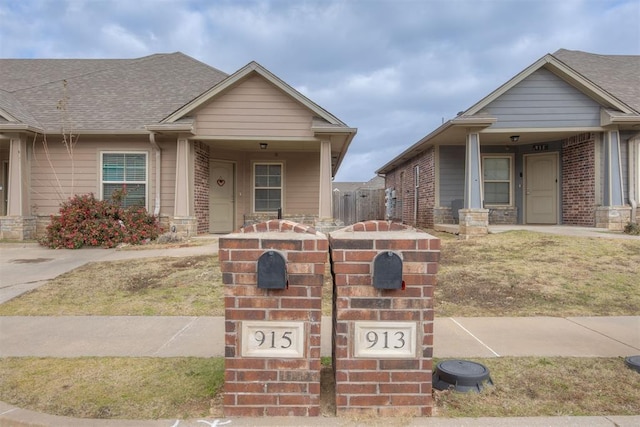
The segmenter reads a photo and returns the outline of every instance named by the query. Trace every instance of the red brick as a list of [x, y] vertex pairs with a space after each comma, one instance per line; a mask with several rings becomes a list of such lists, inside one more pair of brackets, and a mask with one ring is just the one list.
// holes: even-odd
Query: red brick
[[383, 383], [379, 385], [380, 393], [389, 394], [419, 394], [421, 388], [420, 384], [416, 383]]
[[390, 404], [390, 400], [389, 396], [375, 395], [351, 395], [349, 398], [349, 406], [364, 406], [368, 407], [375, 406], [385, 406]]
[[416, 395], [400, 395], [392, 394], [390, 397], [392, 406], [420, 406], [424, 405], [424, 395], [420, 394]]
[[349, 382], [358, 382], [362, 383], [375, 382], [389, 382], [390, 378], [390, 373], [388, 372], [374, 371], [376, 372], [365, 371], [360, 372], [348, 372], [348, 378]]
[[259, 249], [259, 239], [237, 239], [219, 238], [219, 249]]
[[237, 405], [275, 405], [277, 402], [277, 396], [268, 394], [238, 394], [236, 400], [237, 398]]
[[261, 417], [265, 415], [265, 408], [262, 406], [228, 406], [224, 405], [224, 411], [225, 417]]
[[266, 310], [244, 309], [235, 309], [233, 310], [225, 310], [225, 317], [229, 320], [266, 320]]

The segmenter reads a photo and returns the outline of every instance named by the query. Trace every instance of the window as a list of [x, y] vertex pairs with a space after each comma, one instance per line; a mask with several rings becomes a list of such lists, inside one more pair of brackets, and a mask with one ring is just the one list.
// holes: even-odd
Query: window
[[146, 207], [147, 191], [147, 153], [123, 153], [103, 152], [101, 155], [101, 183], [102, 199], [109, 199], [115, 190], [125, 190], [126, 194], [122, 202], [122, 207], [137, 206], [142, 206]]
[[254, 164], [254, 212], [274, 212], [282, 207], [282, 164], [276, 164], [271, 163], [267, 164]]
[[512, 158], [509, 156], [483, 156], [484, 201], [486, 205], [512, 205]]

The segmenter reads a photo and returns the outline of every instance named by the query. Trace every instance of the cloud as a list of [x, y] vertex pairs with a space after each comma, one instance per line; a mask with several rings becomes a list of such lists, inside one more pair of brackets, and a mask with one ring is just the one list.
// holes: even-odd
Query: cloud
[[349, 125], [360, 128], [336, 179], [360, 181], [369, 179], [378, 168], [458, 112], [466, 109], [544, 55], [563, 48], [610, 54], [640, 54], [640, 2], [633, 0], [321, 0], [31, 0], [0, 2], [0, 55], [4, 57], [137, 57], [160, 52], [181, 51], [230, 74], [254, 59]]

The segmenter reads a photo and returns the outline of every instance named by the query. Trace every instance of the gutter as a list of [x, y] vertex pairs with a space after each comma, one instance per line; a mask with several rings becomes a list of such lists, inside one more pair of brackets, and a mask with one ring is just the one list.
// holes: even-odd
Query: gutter
[[155, 156], [155, 197], [154, 216], [158, 217], [160, 213], [161, 197], [161, 155], [162, 151], [158, 145], [155, 139], [155, 133], [151, 132], [149, 134], [150, 145], [151, 144], [154, 150]]

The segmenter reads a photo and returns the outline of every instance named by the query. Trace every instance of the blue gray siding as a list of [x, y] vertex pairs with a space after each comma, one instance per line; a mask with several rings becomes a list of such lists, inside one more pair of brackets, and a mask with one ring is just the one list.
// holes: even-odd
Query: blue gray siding
[[440, 201], [439, 205], [442, 207], [451, 207], [454, 200], [459, 200], [464, 198], [465, 153], [465, 146], [441, 146], [439, 149], [439, 181]]
[[600, 127], [600, 105], [596, 102], [546, 69], [539, 69], [485, 107], [482, 111], [498, 119], [492, 128], [514, 128], [523, 127], [527, 128], [590, 127]]

